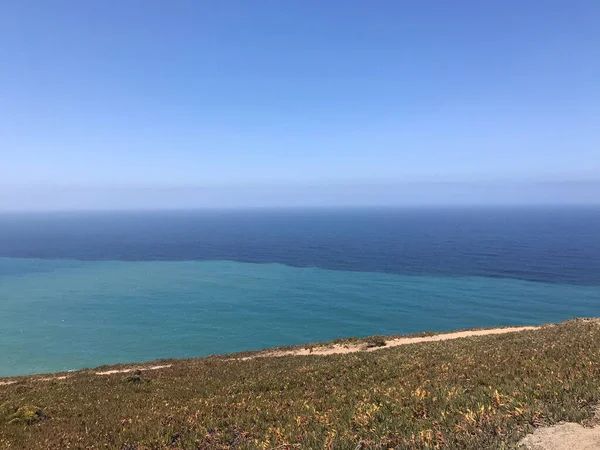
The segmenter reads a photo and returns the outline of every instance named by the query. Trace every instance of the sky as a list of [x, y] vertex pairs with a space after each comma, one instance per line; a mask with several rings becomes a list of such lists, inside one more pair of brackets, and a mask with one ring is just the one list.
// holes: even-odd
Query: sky
[[414, 0], [289, 0], [168, 1], [144, 0], [21, 0], [0, 5], [0, 209], [60, 209], [198, 207], [514, 203], [600, 203], [600, 3], [596, 0], [544, 1]]

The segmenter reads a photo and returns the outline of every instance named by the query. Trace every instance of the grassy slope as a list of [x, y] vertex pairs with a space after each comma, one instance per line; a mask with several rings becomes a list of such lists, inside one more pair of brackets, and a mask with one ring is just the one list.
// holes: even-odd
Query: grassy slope
[[[240, 361], [217, 358], [175, 361], [171, 368], [143, 373], [141, 382], [130, 374], [99, 376], [85, 370], [66, 380], [41, 382], [25, 377], [15, 384], [0, 387], [0, 449], [28, 449], [103, 448], [117, 449], [292, 448], [469, 448], [476, 449], [509, 447], [533, 427], [562, 420], [581, 421], [591, 416], [591, 407], [600, 401], [600, 326], [597, 322], [577, 320], [533, 331], [403, 346], [369, 353], [323, 356], [268, 358]], [[39, 407], [48, 416], [15, 416], [15, 410], [25, 406]], [[37, 423], [26, 425], [27, 417]]]

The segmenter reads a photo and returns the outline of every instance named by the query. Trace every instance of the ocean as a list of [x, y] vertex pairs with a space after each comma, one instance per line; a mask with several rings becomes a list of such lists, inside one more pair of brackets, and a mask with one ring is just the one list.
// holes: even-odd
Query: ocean
[[201, 356], [346, 337], [555, 322], [577, 317], [600, 316], [600, 207], [587, 207], [474, 208], [200, 211], [39, 213], [0, 213], [0, 376], [52, 372], [124, 362]]

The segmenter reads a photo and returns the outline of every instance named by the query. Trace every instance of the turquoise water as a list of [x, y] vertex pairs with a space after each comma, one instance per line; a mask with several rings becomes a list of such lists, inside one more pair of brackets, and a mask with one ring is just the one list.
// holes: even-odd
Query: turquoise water
[[600, 299], [600, 286], [547, 283], [515, 279], [471, 276], [446, 276], [408, 275], [292, 267], [280, 264], [260, 264], [220, 261], [91, 261], [0, 258], [0, 376], [58, 371], [115, 363], [166, 358], [191, 357], [346, 337], [488, 326], [532, 324], [560, 321], [575, 317], [596, 315]]

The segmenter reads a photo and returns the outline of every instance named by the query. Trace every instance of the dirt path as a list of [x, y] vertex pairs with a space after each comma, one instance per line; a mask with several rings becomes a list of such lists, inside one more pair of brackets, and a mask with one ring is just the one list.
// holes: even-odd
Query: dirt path
[[[157, 370], [171, 367], [171, 364], [167, 365], [161, 365], [145, 367], [143, 366], [124, 369], [119, 369], [111, 370], [100, 372], [96, 372], [95, 375], [110, 375], [120, 373], [126, 373], [135, 371], [140, 370], [140, 371]], [[52, 381], [68, 379], [69, 377], [65, 375], [61, 376], [38, 378], [34, 379], [37, 381]], [[0, 385], [8, 385], [13, 384], [17, 382], [17, 380], [10, 380], [8, 381], [0, 381]]]
[[[520, 442], [520, 448], [524, 450], [595, 450], [600, 449], [600, 426], [590, 427], [585, 427], [580, 424], [576, 423], [567, 422], [548, 427], [537, 428], [533, 433], [526, 436]], [[594, 417], [590, 423], [595, 424], [600, 423], [600, 406], [595, 408]]]
[[125, 369], [117, 370], [112, 370], [101, 372], [96, 372], [96, 375], [109, 375], [119, 373], [125, 373], [132, 372], [138, 370], [142, 371], [153, 370], [157, 370], [165, 368], [169, 368], [173, 365], [169, 364], [167, 365], [161, 365], [146, 367], [137, 367]]
[[579, 424], [575, 423], [565, 423], [550, 427], [540, 428], [533, 433], [525, 437], [521, 442], [521, 449], [526, 450], [596, 450], [600, 449], [600, 427], [590, 428], [586, 428]]
[[[404, 345], [428, 342], [434, 342], [454, 339], [519, 332], [529, 330], [534, 330], [540, 328], [533, 326], [525, 326], [521, 327], [512, 327], [447, 333], [424, 337], [410, 337], [393, 339], [386, 341], [385, 346], [369, 347], [367, 343], [342, 345], [338, 344], [325, 347], [316, 347], [311, 349], [303, 348], [285, 351], [269, 351], [246, 357], [229, 359], [232, 360], [248, 360], [263, 357], [272, 357], [316, 355], [347, 354], [362, 351], [375, 351], [381, 349]], [[119, 369], [97, 372], [95, 374], [100, 376], [121, 373], [126, 373], [138, 370], [146, 371], [149, 370], [156, 370], [171, 367], [170, 365], [144, 366], [135, 367], [124, 369]], [[68, 376], [61, 376], [37, 378], [37, 381], [51, 381], [68, 379]], [[9, 380], [5, 381], [0, 381], [0, 386], [12, 384], [17, 382], [17, 380]]]
[[363, 351], [367, 352], [404, 345], [428, 342], [433, 342], [463, 338], [511, 333], [529, 330], [535, 330], [539, 328], [535, 326], [525, 326], [521, 327], [513, 327], [446, 333], [423, 337], [410, 337], [387, 340], [384, 346], [368, 347], [368, 343], [352, 344], [336, 344], [332, 346], [309, 348], [304, 348], [282, 351], [269, 351], [238, 359], [247, 360], [262, 357], [279, 357], [288, 356], [321, 355], [344, 354]]

